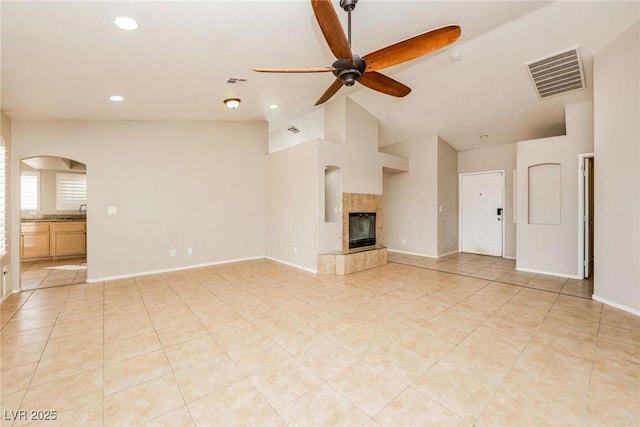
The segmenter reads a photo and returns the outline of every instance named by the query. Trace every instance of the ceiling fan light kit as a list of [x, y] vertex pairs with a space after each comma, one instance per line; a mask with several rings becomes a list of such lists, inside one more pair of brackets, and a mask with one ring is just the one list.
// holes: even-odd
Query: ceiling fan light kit
[[411, 88], [377, 71], [420, 57], [431, 52], [445, 47], [455, 42], [461, 36], [461, 28], [455, 24], [434, 29], [388, 46], [361, 57], [352, 53], [351, 46], [351, 13], [355, 8], [358, 0], [340, 0], [340, 7], [348, 13], [348, 34], [345, 34], [335, 9], [330, 0], [310, 0], [317, 21], [331, 51], [337, 59], [331, 67], [319, 68], [255, 68], [256, 72], [287, 73], [300, 73], [331, 72], [337, 77], [334, 81], [314, 105], [320, 105], [327, 101], [343, 86], [352, 86], [357, 82], [369, 88], [385, 94], [397, 97], [403, 97], [411, 93]]

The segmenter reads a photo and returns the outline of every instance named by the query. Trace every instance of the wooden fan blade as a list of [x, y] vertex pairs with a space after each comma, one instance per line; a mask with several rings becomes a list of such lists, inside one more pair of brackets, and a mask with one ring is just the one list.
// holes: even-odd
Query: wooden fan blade
[[395, 65], [421, 56], [446, 46], [456, 41], [461, 36], [461, 28], [456, 25], [450, 25], [426, 32], [396, 43], [373, 52], [363, 57], [367, 65], [366, 72], [375, 71]]
[[314, 105], [319, 105], [324, 103], [330, 99], [343, 85], [343, 83], [340, 79], [336, 79], [323, 94]]
[[347, 39], [334, 7], [330, 0], [311, 0], [312, 5], [316, 19], [321, 29], [329, 47], [332, 52], [337, 59], [347, 59], [353, 63], [353, 55]]
[[367, 72], [357, 81], [367, 87], [385, 94], [397, 97], [403, 97], [407, 95], [411, 92], [411, 88], [387, 76], [377, 72]]
[[326, 72], [335, 71], [335, 67], [324, 67], [320, 68], [254, 68], [253, 71], [267, 73], [309, 73]]

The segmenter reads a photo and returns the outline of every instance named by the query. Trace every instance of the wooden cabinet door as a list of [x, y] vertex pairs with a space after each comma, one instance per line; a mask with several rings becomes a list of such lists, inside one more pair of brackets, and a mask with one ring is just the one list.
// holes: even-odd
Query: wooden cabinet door
[[53, 234], [53, 247], [52, 256], [60, 256], [83, 255], [86, 253], [86, 234], [83, 232], [59, 232]]
[[49, 233], [38, 233], [22, 234], [22, 258], [26, 259], [29, 258], [33, 258], [48, 257], [50, 253], [49, 238]]
[[86, 222], [64, 222], [51, 224], [51, 255], [55, 257], [78, 256], [86, 254]]

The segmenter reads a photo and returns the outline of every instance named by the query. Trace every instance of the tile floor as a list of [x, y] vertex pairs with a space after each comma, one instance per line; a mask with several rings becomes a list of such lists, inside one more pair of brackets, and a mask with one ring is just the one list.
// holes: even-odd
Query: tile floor
[[[264, 259], [100, 283], [40, 288], [11, 295], [2, 305], [1, 398], [2, 426], [42, 425], [79, 426], [269, 426], [332, 425], [359, 426], [525, 425], [628, 426], [640, 424], [640, 318], [590, 300], [555, 292], [397, 263], [347, 276], [316, 276]], [[38, 421], [33, 418], [52, 416], [54, 410], [56, 421]]]
[[22, 289], [28, 290], [42, 288], [72, 284], [84, 283], [86, 280], [86, 258], [74, 258], [72, 259], [33, 261], [23, 261], [21, 264]]
[[436, 259], [390, 252], [388, 258], [389, 262], [393, 262], [457, 274], [542, 290], [591, 299], [593, 292], [593, 279], [579, 280], [547, 275], [519, 271], [515, 271], [515, 260], [497, 257], [462, 253], [454, 254]]

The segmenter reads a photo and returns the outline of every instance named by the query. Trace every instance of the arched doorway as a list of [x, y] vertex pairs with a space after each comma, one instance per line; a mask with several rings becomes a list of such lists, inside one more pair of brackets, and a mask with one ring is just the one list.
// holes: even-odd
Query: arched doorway
[[87, 189], [86, 164], [68, 158], [49, 156], [36, 156], [20, 160], [20, 186], [21, 200], [20, 245], [21, 289], [27, 290], [82, 283], [86, 282], [87, 269], [86, 244]]

